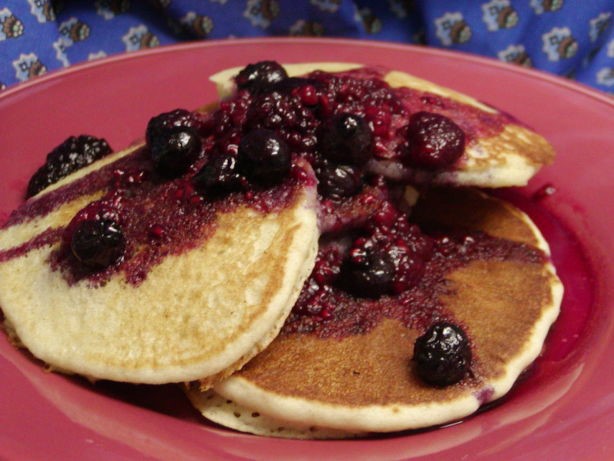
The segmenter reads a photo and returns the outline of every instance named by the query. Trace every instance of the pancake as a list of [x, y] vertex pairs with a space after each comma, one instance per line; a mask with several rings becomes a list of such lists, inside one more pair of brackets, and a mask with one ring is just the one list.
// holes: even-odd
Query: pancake
[[[472, 97], [403, 72], [382, 70], [381, 77], [393, 88], [406, 88], [419, 93], [426, 97], [437, 96], [437, 103], [420, 109], [445, 115], [467, 130], [462, 122], [469, 117], [462, 113], [463, 106], [472, 110], [476, 132], [467, 143], [461, 159], [450, 168], [439, 171], [429, 171], [424, 169], [408, 167], [392, 160], [382, 159], [371, 161], [370, 168], [373, 172], [398, 180], [410, 181], [414, 183], [442, 185], [473, 186], [491, 188], [526, 185], [528, 181], [541, 167], [550, 163], [554, 157], [554, 150], [546, 139], [520, 122], [490, 106], [479, 101]], [[360, 70], [364, 66], [350, 63], [319, 62], [314, 63], [284, 64], [288, 76], [302, 76], [317, 70], [328, 72], [343, 72]], [[213, 75], [211, 79], [216, 85], [221, 98], [229, 97], [235, 90], [233, 78], [242, 68], [230, 68]], [[454, 113], [446, 106], [455, 106]], [[497, 129], [492, 129], [492, 125], [497, 125]]]
[[195, 407], [202, 410], [207, 419], [222, 426], [232, 428], [239, 431], [264, 436], [298, 439], [326, 439], [355, 438], [366, 435], [358, 432], [354, 433], [336, 429], [331, 429], [308, 425], [297, 424], [289, 425], [286, 421], [269, 417], [236, 404], [231, 400], [225, 398], [216, 393], [213, 389], [203, 392], [187, 392], [188, 396]]
[[[143, 146], [136, 146], [105, 158], [65, 178], [27, 201], [12, 214], [0, 230], [0, 301], [6, 329], [16, 344], [25, 348], [55, 371], [83, 375], [93, 380], [102, 379], [140, 383], [165, 383], [208, 378], [211, 383], [229, 374], [266, 346], [275, 337], [313, 266], [319, 236], [315, 208], [315, 181], [305, 172], [306, 180], [275, 188], [261, 194], [285, 193], [279, 205], [264, 209], [239, 201], [237, 206], [219, 206], [206, 225], [194, 218], [190, 220], [200, 202], [188, 196], [181, 200], [168, 194], [181, 192], [182, 179], [151, 185], [147, 196], [137, 187], [124, 194], [122, 203], [134, 205], [132, 221], [147, 224], [177, 202], [180, 209], [169, 221], [193, 222], [185, 242], [172, 245], [163, 234], [149, 246], [159, 252], [149, 253], [136, 246], [117, 271], [111, 268], [93, 276], [75, 277], [58, 259], [66, 226], [79, 211], [109, 198], [110, 179], [122, 169], [128, 172], [146, 156]], [[169, 229], [181, 231], [181, 223], [165, 222]], [[134, 265], [131, 275], [122, 268]]]
[[[443, 387], [428, 385], [417, 376], [412, 359], [415, 339], [424, 332], [424, 326], [414, 327], [393, 317], [382, 316], [375, 326], [364, 333], [327, 337], [284, 329], [268, 348], [249, 362], [244, 368], [214, 388], [217, 395], [231, 403], [224, 407], [216, 397], [206, 400], [194, 386], [187, 391], [193, 403], [205, 417], [228, 427], [257, 434], [275, 434], [275, 427], [283, 427], [278, 436], [317, 438], [319, 432], [309, 433], [309, 427], [342, 431], [338, 438], [358, 433], [402, 431], [449, 423], [474, 413], [480, 406], [504, 396], [519, 376], [538, 356], [550, 327], [558, 315], [563, 288], [548, 257], [549, 251], [547, 244], [529, 217], [511, 205], [472, 189], [430, 190], [422, 195], [412, 213], [412, 220], [427, 229], [441, 228], [449, 232], [450, 226], [467, 231], [481, 230], [517, 248], [533, 248], [544, 254], [542, 259], [528, 261], [507, 256], [477, 258], [458, 266], [438, 282], [438, 298], [446, 314], [464, 327], [470, 339], [473, 357], [471, 372], [458, 383]], [[251, 418], [248, 424], [233, 413], [243, 415], [258, 414], [260, 418]], [[364, 299], [356, 298], [356, 303], [365, 303]]]

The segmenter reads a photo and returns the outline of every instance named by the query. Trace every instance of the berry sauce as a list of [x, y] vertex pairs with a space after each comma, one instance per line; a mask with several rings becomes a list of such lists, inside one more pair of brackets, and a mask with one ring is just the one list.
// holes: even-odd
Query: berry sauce
[[127, 182], [134, 182], [141, 181], [143, 177], [150, 174], [152, 167], [147, 158], [147, 151], [142, 148], [133, 153], [102, 167], [92, 174], [87, 175], [87, 177], [70, 183], [55, 191], [43, 194], [33, 200], [28, 201], [12, 212], [7, 220], [0, 228], [4, 228], [20, 224], [35, 218], [47, 215], [57, 208], [73, 201], [79, 197], [93, 194], [115, 183], [120, 176]]
[[[418, 112], [430, 112], [442, 115], [454, 121], [464, 133], [467, 144], [479, 137], [493, 136], [501, 131], [505, 125], [515, 121], [511, 116], [501, 113], [492, 114], [442, 96], [406, 88], [391, 88], [382, 78], [385, 72], [372, 68], [361, 69], [338, 73], [313, 72], [303, 77], [292, 77], [269, 85], [257, 92], [239, 89], [232, 98], [222, 102], [219, 109], [203, 128], [216, 135], [215, 147], [221, 151], [231, 152], [236, 150], [243, 131], [255, 128], [264, 128], [279, 132], [293, 151], [307, 157], [314, 166], [326, 160], [320, 151], [318, 141], [320, 125], [326, 130], [328, 120], [343, 113], [364, 119], [371, 129], [373, 137], [372, 154], [375, 158], [400, 159], [406, 150], [407, 129], [411, 115]], [[326, 145], [326, 133], [323, 137]]]
[[[282, 183], [272, 188], [254, 187], [228, 194], [221, 200], [206, 199], [196, 191], [191, 181], [194, 171], [172, 180], [161, 177], [154, 170], [147, 147], [144, 147], [67, 185], [25, 203], [12, 214], [3, 227], [9, 227], [49, 213], [62, 205], [79, 197], [106, 190], [102, 197], [82, 209], [65, 228], [49, 229], [20, 246], [0, 252], [0, 261], [21, 256], [34, 249], [61, 242], [60, 248], [51, 255], [50, 264], [54, 269], [61, 270], [68, 282], [73, 283], [85, 278], [94, 286], [103, 285], [115, 272], [122, 271], [128, 283], [137, 285], [145, 279], [149, 270], [167, 256], [179, 254], [197, 246], [215, 231], [217, 213], [231, 211], [240, 206], [247, 206], [263, 213], [278, 211], [291, 204], [299, 185], [313, 183], [313, 179], [300, 159], [292, 164], [291, 170]], [[71, 252], [71, 239], [77, 225], [85, 220], [106, 218], [110, 216], [120, 225], [126, 242], [125, 254], [121, 259], [102, 270], [94, 271], [79, 262]], [[201, 159], [191, 170], [195, 170], [207, 160]]]
[[[446, 276], [454, 270], [476, 260], [515, 261], [530, 263], [543, 263], [547, 257], [542, 251], [531, 246], [493, 237], [478, 231], [431, 231], [427, 234], [405, 220], [406, 216], [393, 208], [391, 204], [385, 204], [387, 217], [373, 220], [371, 233], [360, 232], [351, 242], [347, 235], [321, 240], [315, 266], [282, 330], [282, 334], [303, 333], [314, 334], [323, 338], [332, 337], [337, 338], [369, 332], [384, 318], [396, 319], [402, 322], [406, 327], [423, 331], [436, 320], [453, 320], [439, 299], [447, 293]], [[342, 284], [343, 266], [345, 258], [352, 257], [354, 249], [369, 246], [369, 241], [379, 244], [387, 255], [392, 255], [395, 268], [392, 289], [384, 295], [371, 297], [362, 292], [357, 293]]]
[[[208, 200], [196, 191], [188, 176], [171, 181], [145, 180], [139, 183], [124, 183], [120, 180], [118, 186], [113, 188], [101, 199], [92, 203], [82, 211], [87, 219], [93, 215], [105, 216], [108, 208], [114, 213], [126, 240], [125, 254], [121, 261], [100, 271], [93, 272], [81, 264], [72, 254], [68, 243], [72, 237], [72, 224], [81, 220], [79, 213], [64, 232], [64, 241], [59, 250], [51, 255], [51, 263], [53, 267], [61, 269], [71, 283], [85, 277], [95, 284], [103, 284], [115, 271], [122, 270], [127, 282], [137, 285], [145, 279], [149, 270], [166, 256], [179, 254], [197, 246], [216, 230], [216, 217], [219, 213], [231, 211], [239, 206], [247, 206], [263, 213], [277, 211], [291, 203], [298, 186], [309, 178], [302, 174], [300, 167], [295, 165], [293, 173], [278, 187], [266, 189], [256, 188], [246, 192], [242, 191], [226, 195], [223, 200]], [[116, 170], [116, 176], [125, 176]]]
[[[400, 160], [408, 155], [408, 124], [413, 113], [430, 112], [450, 119], [462, 130], [465, 142], [497, 133], [512, 119], [503, 114], [490, 114], [441, 96], [404, 88], [392, 88], [382, 79], [384, 72], [370, 67], [336, 74], [317, 71], [296, 79], [277, 73], [269, 79], [270, 66], [259, 70], [231, 98], [221, 102], [219, 108], [206, 116], [180, 109], [153, 117], [146, 130], [147, 145], [65, 186], [27, 202], [10, 216], [3, 228], [42, 216], [81, 196], [102, 192], [103, 196], [79, 212], [61, 234], [57, 229], [40, 235], [16, 249], [0, 252], [2, 260], [61, 239], [60, 249], [52, 254], [50, 264], [73, 282], [86, 278], [95, 285], [103, 284], [117, 271], [123, 272], [128, 283], [141, 284], [150, 269], [168, 255], [178, 254], [198, 245], [215, 230], [216, 214], [244, 205], [266, 213], [289, 205], [299, 185], [313, 181], [312, 169], [323, 186], [319, 189], [320, 232], [342, 239], [357, 238], [352, 253], [368, 255], [354, 260], [353, 276], [377, 285], [370, 299], [347, 309], [350, 318], [354, 309], [365, 309], [372, 304], [381, 304], [382, 312], [395, 310], [393, 298], [398, 297], [404, 306], [417, 304], [422, 297], [434, 309], [421, 308], [422, 315], [411, 309], [385, 315], [401, 317], [408, 325], [426, 314], [435, 316], [437, 293], [429, 293], [429, 280], [441, 280], [442, 274], [466, 257], [453, 248], [454, 258], [439, 257], [443, 250], [437, 239], [423, 234], [417, 227], [398, 223], [406, 217], [386, 211], [397, 206], [398, 187], [372, 175], [367, 171], [368, 157]], [[86, 219], [109, 219], [122, 230], [123, 252], [106, 267], [95, 271], [80, 262], [70, 251], [74, 230]], [[333, 296], [316, 315], [338, 317], [339, 306], [350, 304], [353, 296], [339, 288], [340, 283], [318, 285], [317, 296]], [[310, 315], [294, 314], [288, 325], [296, 325], [295, 331], [308, 331], [313, 309], [305, 299], [318, 271], [317, 266], [296, 309]], [[344, 320], [339, 320], [336, 332], [362, 331], [376, 321], [375, 314], [356, 315], [362, 326], [344, 327]], [[324, 245], [317, 262], [333, 258], [331, 269], [338, 272], [349, 264], [345, 253], [339, 260], [321, 253], [333, 250]], [[490, 257], [500, 249], [485, 237], [476, 237], [474, 256], [484, 247]], [[278, 165], [273, 173], [261, 168], [262, 162]], [[414, 288], [420, 278], [427, 288]], [[181, 134], [186, 142], [172, 141]]]

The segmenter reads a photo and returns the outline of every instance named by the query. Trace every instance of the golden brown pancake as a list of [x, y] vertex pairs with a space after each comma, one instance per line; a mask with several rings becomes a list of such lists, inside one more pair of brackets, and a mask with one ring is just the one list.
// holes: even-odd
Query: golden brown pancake
[[[466, 144], [463, 156], [452, 168], [434, 172], [412, 168], [401, 168], [397, 162], [381, 161], [371, 163], [374, 171], [395, 178], [411, 179], [412, 182], [445, 185], [474, 186], [490, 188], [525, 185], [528, 181], [541, 167], [550, 163], [554, 157], [554, 150], [547, 140], [529, 128], [510, 118], [505, 123], [502, 129], [491, 133], [486, 130], [486, 135], [480, 135]], [[502, 115], [498, 110], [467, 95], [400, 71], [393, 70], [383, 72], [383, 79], [393, 88], [403, 87], [420, 92], [445, 98], [477, 110], [482, 114], [484, 127], [489, 119]], [[328, 72], [342, 72], [359, 69], [364, 66], [358, 64], [334, 62], [286, 64], [284, 66], [289, 76], [302, 76], [316, 70]], [[230, 68], [213, 75], [210, 79], [216, 84], [220, 97], [227, 97], [234, 92], [233, 78], [242, 68]], [[446, 115], [456, 122], [463, 116]], [[430, 111], [436, 112], [440, 110], [435, 105]]]
[[[550, 326], [558, 315], [563, 289], [553, 267], [546, 258], [539, 261], [526, 261], [503, 257], [474, 260], [450, 272], [443, 281], [440, 300], [446, 311], [468, 332], [474, 357], [470, 373], [458, 383], [443, 388], [426, 384], [417, 376], [412, 358], [415, 339], [423, 332], [405, 325], [397, 319], [385, 317], [367, 333], [328, 338], [308, 333], [283, 333], [239, 372], [215, 387], [215, 392], [229, 402], [226, 407], [213, 397], [211, 403], [194, 388], [189, 391], [191, 400], [206, 417], [229, 427], [258, 434], [275, 433], [274, 427], [284, 427], [277, 435], [308, 438], [327, 437], [321, 428], [342, 431], [348, 435], [357, 432], [386, 432], [420, 428], [451, 422], [475, 412], [481, 405], [501, 397], [507, 393], [519, 375], [538, 356]], [[436, 226], [481, 230], [492, 236], [537, 248], [548, 255], [548, 247], [537, 229], [526, 215], [509, 204], [472, 190], [431, 190], [419, 199], [411, 218], [427, 229]], [[260, 425], [254, 417], [247, 423], [232, 413], [261, 415], [266, 422]], [[309, 433], [309, 427], [317, 428], [316, 432]]]
[[[313, 182], [293, 186], [284, 205], [266, 212], [244, 205], [218, 210], [211, 225], [195, 227], [197, 234], [190, 236], [190, 246], [174, 250], [148, 265], [146, 275], [136, 282], [119, 270], [101, 281], [67, 277], [65, 268], [53, 266], [54, 257], [60, 250], [63, 229], [81, 208], [107, 193], [107, 186], [84, 188], [80, 193], [69, 195], [72, 185], [95, 183], [96, 174], [118, 167], [118, 162], [139, 154], [141, 147], [137, 146], [104, 159], [71, 175], [32, 198], [19, 208], [0, 231], [0, 306], [4, 314], [5, 327], [16, 343], [24, 347], [55, 370], [84, 375], [89, 378], [145, 383], [177, 382], [208, 377], [211, 382], [232, 372], [261, 350], [275, 337], [312, 267], [316, 251], [318, 233]], [[153, 215], [158, 213], [154, 201]]]

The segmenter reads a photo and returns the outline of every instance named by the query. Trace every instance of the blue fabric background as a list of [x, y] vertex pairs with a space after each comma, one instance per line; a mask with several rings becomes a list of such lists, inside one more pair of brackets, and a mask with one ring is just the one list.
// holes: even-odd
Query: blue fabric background
[[435, 0], [101, 0], [92, 1], [0, 0], [0, 88], [79, 62], [139, 49], [190, 40], [264, 36], [331, 36], [411, 43], [465, 51], [544, 70], [574, 79], [603, 91], [614, 93], [614, 29], [612, 25], [614, 0], [473, 0], [469, 1]]

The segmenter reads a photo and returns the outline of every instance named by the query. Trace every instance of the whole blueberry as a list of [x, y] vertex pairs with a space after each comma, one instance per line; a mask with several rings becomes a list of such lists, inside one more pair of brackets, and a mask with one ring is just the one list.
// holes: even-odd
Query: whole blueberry
[[71, 250], [76, 259], [89, 268], [96, 270], [100, 270], [112, 265], [120, 260], [124, 256], [126, 242], [122, 231], [118, 224], [113, 220], [101, 219], [83, 220], [78, 224], [72, 236], [71, 245]]
[[447, 386], [458, 382], [463, 379], [470, 367], [472, 356], [469, 341], [464, 331], [458, 326], [449, 322], [437, 322], [429, 327], [427, 331], [415, 341], [413, 360], [415, 362], [418, 375], [427, 383], [437, 386]]
[[150, 119], [146, 129], [146, 143], [150, 146], [154, 144], [159, 137], [167, 137], [169, 133], [174, 132], [182, 128], [191, 128], [198, 132], [203, 124], [201, 117], [198, 113], [179, 108], [168, 112], [162, 113]]
[[318, 178], [318, 190], [323, 197], [336, 199], [353, 196], [361, 190], [362, 182], [360, 176], [354, 167], [347, 165], [326, 165], [319, 169], [317, 176]]
[[194, 177], [192, 181], [196, 190], [205, 195], [216, 197], [239, 189], [241, 185], [241, 177], [238, 172], [237, 161], [235, 157], [228, 155], [216, 155], [210, 159]]
[[260, 62], [249, 64], [239, 72], [235, 78], [236, 85], [239, 89], [258, 90], [270, 85], [280, 82], [288, 77], [287, 73], [281, 65], [275, 61], [260, 61]]
[[430, 170], [442, 169], [451, 165], [459, 159], [464, 152], [465, 144], [465, 135], [462, 129], [452, 120], [442, 115], [428, 112], [419, 112], [412, 115], [407, 130], [407, 138], [408, 148], [405, 160], [409, 165]]
[[198, 158], [202, 149], [202, 143], [200, 137], [194, 129], [190, 128], [175, 128], [160, 136], [154, 139], [153, 143], [149, 146], [151, 158], [153, 162], [155, 169], [159, 174], [167, 178], [174, 178], [180, 176], [186, 172], [189, 168]]
[[389, 255], [382, 251], [372, 250], [366, 250], [362, 258], [358, 261], [352, 258], [347, 258], [342, 265], [341, 268], [339, 281], [343, 289], [359, 297], [376, 298], [386, 294], [390, 294], [392, 290], [395, 272], [395, 267], [394, 263]]
[[250, 181], [262, 185], [271, 185], [279, 183], [287, 176], [291, 168], [291, 153], [288, 146], [284, 140], [273, 131], [265, 129], [256, 129], [243, 136], [240, 142], [238, 152], [238, 163], [239, 171]]
[[324, 157], [336, 163], [355, 165], [359, 166], [364, 164], [370, 159], [372, 154], [373, 136], [372, 132], [367, 123], [363, 118], [357, 115], [346, 113], [335, 115], [323, 123], [320, 129], [319, 138], [319, 149]]

